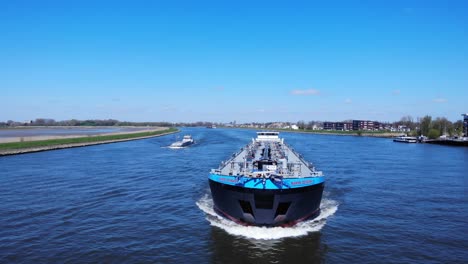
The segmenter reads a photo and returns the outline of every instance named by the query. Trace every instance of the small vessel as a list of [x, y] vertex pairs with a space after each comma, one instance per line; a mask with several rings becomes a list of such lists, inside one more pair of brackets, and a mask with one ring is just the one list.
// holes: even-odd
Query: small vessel
[[320, 214], [320, 206], [324, 185], [324, 177], [321, 171], [316, 171], [314, 166], [305, 160], [279, 137], [279, 132], [257, 132], [257, 137], [239, 151], [231, 156], [227, 161], [222, 162], [218, 169], [212, 169], [209, 175], [209, 183], [214, 204], [214, 210], [220, 215], [240, 224], [260, 226], [291, 226], [302, 221], [315, 218]]
[[415, 137], [410, 137], [405, 135], [401, 135], [399, 136], [394, 138], [393, 140], [394, 142], [411, 143], [417, 143], [418, 139]]
[[173, 143], [168, 147], [173, 148], [181, 148], [186, 147], [190, 145], [194, 144], [194, 141], [191, 135], [185, 135], [181, 141], [178, 141]]

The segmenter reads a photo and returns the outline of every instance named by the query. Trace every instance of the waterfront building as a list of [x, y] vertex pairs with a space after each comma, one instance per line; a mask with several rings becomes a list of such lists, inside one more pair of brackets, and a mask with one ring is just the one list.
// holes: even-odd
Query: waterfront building
[[324, 122], [323, 125], [323, 129], [326, 130], [335, 130], [336, 126], [334, 125], [337, 123], [333, 122]]
[[355, 130], [380, 130], [382, 125], [381, 124], [381, 123], [376, 121], [362, 120], [353, 120], [352, 125], [352, 129]]
[[337, 122], [336, 125], [336, 130], [340, 130], [345, 131], [352, 130], [352, 122]]
[[410, 132], [411, 130], [410, 128], [404, 125], [398, 125], [397, 131], [402, 132]]
[[324, 122], [323, 125], [325, 130], [339, 130], [344, 131], [353, 130], [353, 123], [351, 122]]

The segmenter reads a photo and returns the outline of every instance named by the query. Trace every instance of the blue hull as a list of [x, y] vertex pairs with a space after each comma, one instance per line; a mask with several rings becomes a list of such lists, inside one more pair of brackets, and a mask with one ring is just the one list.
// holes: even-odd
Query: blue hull
[[268, 226], [291, 226], [298, 222], [317, 217], [320, 213], [320, 204], [324, 187], [324, 181], [316, 184], [295, 188], [275, 189], [260, 189], [248, 188], [222, 183], [209, 179], [209, 183], [214, 204], [214, 209], [223, 216], [241, 224], [249, 225]]

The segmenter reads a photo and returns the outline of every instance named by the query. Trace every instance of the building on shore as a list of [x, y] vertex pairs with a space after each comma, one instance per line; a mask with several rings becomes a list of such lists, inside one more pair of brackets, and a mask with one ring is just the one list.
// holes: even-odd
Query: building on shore
[[323, 125], [323, 129], [326, 130], [335, 130], [348, 131], [353, 129], [352, 124], [352, 122], [324, 122]]
[[323, 129], [326, 130], [334, 130], [335, 128], [335, 122], [324, 122], [323, 125]]
[[323, 125], [323, 129], [326, 130], [339, 130], [343, 131], [358, 130], [368, 130], [372, 131], [376, 130], [380, 130], [384, 129], [383, 124], [379, 122], [375, 121], [363, 120], [354, 120], [351, 122], [324, 122]]
[[378, 130], [382, 129], [381, 127], [381, 123], [376, 121], [364, 120], [353, 120], [352, 125], [352, 129], [355, 130]]
[[468, 137], [468, 113], [464, 114], [462, 114], [463, 118], [463, 131], [464, 137]]
[[391, 126], [386, 130], [390, 130], [392, 132], [411, 132], [411, 128], [408, 127], [404, 125], [399, 125], [396, 127]]

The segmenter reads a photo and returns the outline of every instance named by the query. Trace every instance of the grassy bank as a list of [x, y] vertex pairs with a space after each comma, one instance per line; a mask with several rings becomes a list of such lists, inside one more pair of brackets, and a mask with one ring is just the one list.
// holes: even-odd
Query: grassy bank
[[144, 137], [154, 136], [167, 133], [173, 133], [179, 130], [175, 128], [170, 128], [164, 130], [147, 132], [143, 132], [111, 135], [91, 136], [72, 138], [55, 139], [35, 141], [14, 142], [8, 143], [0, 143], [0, 150], [23, 149], [43, 147], [48, 147], [67, 144], [79, 144], [88, 143], [103, 142], [108, 141], [121, 140]]

